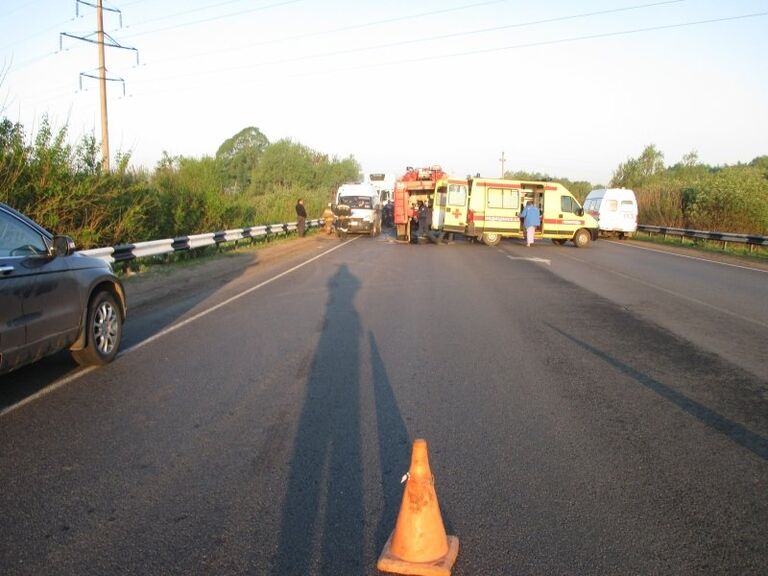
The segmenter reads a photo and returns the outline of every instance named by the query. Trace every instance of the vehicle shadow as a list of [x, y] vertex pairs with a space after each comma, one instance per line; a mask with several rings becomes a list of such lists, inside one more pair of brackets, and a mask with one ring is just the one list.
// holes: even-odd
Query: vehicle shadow
[[[259, 263], [257, 253], [248, 253], [222, 259], [207, 259], [182, 269], [170, 269], [163, 271], [162, 278], [149, 280], [145, 278], [131, 277], [124, 280], [128, 304], [128, 316], [120, 346], [121, 353], [138, 343], [162, 331], [201, 303], [210, 298], [228, 284], [244, 274], [246, 269]], [[67, 378], [76, 376], [83, 369], [72, 358], [68, 351], [62, 351], [0, 377], [0, 413], [8, 409], [50, 386]], [[187, 281], [178, 281], [185, 277]]]
[[354, 307], [354, 299], [361, 283], [343, 264], [329, 281], [324, 326], [311, 366], [292, 454], [280, 529], [279, 541], [271, 573], [275, 575], [316, 573], [331, 575], [364, 573], [364, 515], [360, 410], [360, 354], [361, 324], [359, 315]]
[[681, 410], [745, 448], [764, 460], [768, 460], [768, 439], [751, 431], [744, 426], [726, 417], [657, 380], [625, 364], [616, 358], [575, 337], [548, 323], [545, 323], [548, 327], [626, 375], [653, 392], [675, 405]]

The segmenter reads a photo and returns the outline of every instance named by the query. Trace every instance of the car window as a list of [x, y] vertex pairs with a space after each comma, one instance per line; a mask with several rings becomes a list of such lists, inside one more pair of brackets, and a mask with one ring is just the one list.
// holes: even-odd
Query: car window
[[36, 231], [17, 219], [4, 212], [0, 212], [0, 257], [25, 257], [37, 255], [43, 255], [48, 253], [48, 248], [42, 236]]
[[488, 207], [491, 208], [517, 209], [519, 204], [519, 191], [515, 190], [494, 188], [489, 187], [487, 192], [488, 196]]
[[369, 209], [373, 208], [372, 207], [371, 197], [361, 196], [344, 196], [339, 199], [340, 203], [350, 206], [352, 208]]
[[578, 205], [572, 197], [563, 195], [561, 198], [561, 212], [575, 213], [579, 209]]
[[447, 201], [449, 205], [459, 206], [463, 206], [466, 202], [466, 186], [463, 185], [451, 184], [448, 190], [448, 199]]

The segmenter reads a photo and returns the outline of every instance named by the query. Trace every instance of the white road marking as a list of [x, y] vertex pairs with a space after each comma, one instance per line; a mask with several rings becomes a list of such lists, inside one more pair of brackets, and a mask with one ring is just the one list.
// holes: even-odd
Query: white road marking
[[538, 262], [548, 264], [546, 265], [551, 266], [551, 260], [547, 259], [540, 258], [534, 257], [514, 257], [510, 255], [506, 256], [511, 260], [524, 260], [534, 262]]
[[[606, 267], [598, 265], [592, 262], [571, 256], [561, 252], [560, 255], [565, 257], [582, 263], [586, 265], [598, 268], [615, 275], [663, 292], [679, 298], [711, 309], [721, 313], [764, 328], [768, 328], [768, 324], [752, 318], [746, 317], [741, 315], [692, 297], [684, 295], [674, 291], [640, 279], [624, 273], [612, 270]], [[668, 253], [661, 251], [662, 255]]]
[[768, 270], [730, 263], [694, 256], [682, 254], [646, 247], [623, 243], [618, 241], [604, 240], [600, 241], [629, 248], [647, 251], [684, 258], [702, 261], [715, 264], [749, 270], [764, 273], [768, 273]]
[[[346, 244], [358, 239], [355, 237], [332, 248], [237, 294], [217, 304], [165, 329], [119, 353], [115, 359], [122, 357], [142, 348], [158, 339], [175, 331], [275, 281], [340, 248]], [[1, 417], [51, 393], [65, 385], [70, 383], [94, 371], [98, 367], [92, 366], [78, 371], [52, 383], [36, 393], [0, 411]]]
[[12, 405], [7, 407], [0, 411], [0, 417], [5, 415], [34, 401], [52, 392], [65, 385], [70, 383], [91, 372], [98, 368], [95, 366], [90, 366], [67, 376], [59, 380], [35, 393]]

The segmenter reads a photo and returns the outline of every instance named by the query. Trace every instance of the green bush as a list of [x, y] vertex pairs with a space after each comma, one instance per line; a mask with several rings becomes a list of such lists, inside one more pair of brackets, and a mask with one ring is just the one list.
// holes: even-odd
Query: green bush
[[[340, 183], [356, 179], [360, 169], [355, 159], [336, 160], [284, 139], [271, 146], [255, 127], [242, 131], [220, 147], [217, 157], [192, 158], [164, 156], [152, 172], [129, 169], [130, 155], [118, 155], [115, 169], [109, 173], [102, 173], [100, 147], [93, 135], [87, 135], [74, 147], [67, 143], [67, 128], [55, 131], [45, 117], [33, 139], [29, 143], [23, 127], [4, 118], [0, 123], [0, 200], [23, 212], [52, 231], [74, 236], [79, 249], [158, 239], [258, 225], [296, 221], [295, 202], [303, 196], [310, 219], [318, 217]], [[239, 192], [247, 181], [249, 190]], [[243, 176], [246, 168], [251, 171], [249, 177]]]

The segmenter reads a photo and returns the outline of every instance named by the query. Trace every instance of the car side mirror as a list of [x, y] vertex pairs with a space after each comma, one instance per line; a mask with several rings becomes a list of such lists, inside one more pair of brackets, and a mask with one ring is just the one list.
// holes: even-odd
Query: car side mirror
[[584, 210], [583, 208], [579, 208], [576, 212], [576, 215], [579, 216], [584, 216]]
[[55, 235], [53, 241], [54, 252], [56, 256], [68, 256], [74, 253], [76, 248], [75, 242], [70, 236], [62, 235]]

